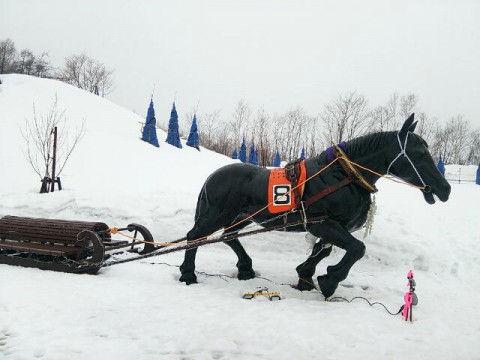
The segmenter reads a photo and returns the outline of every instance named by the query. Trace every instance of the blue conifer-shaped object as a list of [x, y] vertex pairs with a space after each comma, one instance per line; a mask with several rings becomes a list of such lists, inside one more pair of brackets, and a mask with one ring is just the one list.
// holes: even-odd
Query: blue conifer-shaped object
[[445, 177], [445, 167], [441, 156], [440, 155], [439, 160], [437, 164], [437, 167], [439, 171], [442, 175], [443, 176]]
[[251, 148], [250, 146], [250, 151], [249, 155], [248, 160], [249, 163], [254, 164], [255, 162], [255, 146], [253, 141], [252, 139]]
[[252, 164], [258, 166], [259, 164], [259, 162], [258, 149], [255, 149], [254, 154], [254, 156]]
[[238, 157], [244, 164], [247, 160], [247, 154], [245, 138], [243, 138], [243, 140], [242, 144], [240, 148], [239, 157]]
[[273, 160], [273, 166], [276, 167], [280, 167], [281, 165], [281, 159], [280, 155], [278, 151], [278, 148], [275, 155], [275, 156]]
[[142, 133], [142, 140], [147, 142], [157, 147], [159, 147], [158, 138], [157, 139], [156, 128], [156, 123], [154, 107], [153, 100], [151, 100], [147, 113], [146, 120]]
[[168, 143], [179, 148], [182, 148], [182, 145], [180, 139], [179, 133], [178, 116], [175, 105], [174, 101], [172, 108], [169, 123], [168, 129], [168, 133], [166, 141]]
[[479, 185], [480, 185], [480, 163], [477, 169], [476, 176], [476, 184]]
[[239, 155], [237, 149], [234, 149], [233, 153], [232, 154], [232, 159], [238, 159], [239, 157]]
[[301, 154], [300, 153], [300, 158], [303, 160], [305, 160], [306, 156], [305, 149], [306, 148], [302, 147]]
[[195, 148], [200, 151], [199, 144], [199, 136], [197, 126], [196, 114], [194, 114], [192, 123], [189, 135], [187, 141], [186, 145]]

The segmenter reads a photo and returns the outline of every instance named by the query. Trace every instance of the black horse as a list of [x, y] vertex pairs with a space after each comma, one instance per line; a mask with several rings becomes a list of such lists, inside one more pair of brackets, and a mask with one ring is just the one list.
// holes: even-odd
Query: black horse
[[[351, 182], [312, 204], [305, 211], [306, 218], [322, 215], [327, 219], [320, 223], [293, 227], [292, 231], [307, 231], [318, 239], [314, 246], [311, 256], [296, 268], [299, 277], [298, 290], [310, 290], [314, 287], [312, 278], [318, 263], [332, 252], [332, 245], [345, 249], [346, 253], [338, 264], [328, 267], [325, 275], [317, 277], [322, 294], [327, 298], [334, 293], [339, 283], [346, 278], [350, 269], [356, 261], [363, 257], [365, 250], [365, 244], [350, 234], [364, 225], [371, 202], [371, 192], [357, 182]], [[267, 189], [270, 171], [265, 169], [246, 164], [231, 164], [223, 167], [214, 172], [206, 181], [198, 197], [194, 227], [187, 233], [187, 240], [191, 241], [209, 235], [218, 230], [228, 228], [228, 232], [237, 232], [253, 221], [260, 224], [266, 220], [273, 219], [268, 225], [277, 224], [283, 220], [274, 218], [279, 214], [271, 214], [268, 210], [262, 211], [245, 221], [236, 225], [240, 221], [257, 212], [268, 204]], [[451, 187], [437, 169], [428, 149], [427, 143], [419, 136], [413, 133], [416, 125], [413, 113], [405, 122], [400, 131], [382, 132], [363, 136], [344, 143], [345, 153], [351, 161], [380, 174], [390, 174], [422, 189], [425, 201], [430, 204], [435, 203], [434, 194], [442, 201], [448, 201]], [[306, 183], [302, 199], [307, 201], [323, 190], [342, 182], [347, 176], [347, 172], [340, 162], [336, 162]], [[238, 258], [238, 278], [243, 281], [255, 277], [251, 259], [237, 238], [225, 243], [232, 248]], [[190, 284], [197, 282], [195, 271], [195, 258], [197, 249], [186, 250], [184, 261], [180, 268], [181, 272], [180, 281]], [[319, 155], [305, 161], [307, 177], [311, 176], [332, 162], [325, 150]], [[379, 178], [378, 175], [360, 168], [360, 174], [372, 187]], [[301, 212], [296, 212], [288, 216], [289, 221], [301, 220]]]

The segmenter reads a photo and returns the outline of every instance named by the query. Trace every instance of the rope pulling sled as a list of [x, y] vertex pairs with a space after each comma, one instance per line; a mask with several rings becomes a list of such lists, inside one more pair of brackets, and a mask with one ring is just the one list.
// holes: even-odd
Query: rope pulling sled
[[[161, 243], [155, 242], [149, 230], [140, 224], [131, 224], [123, 228], [109, 228], [105, 223], [96, 223], [96, 228], [88, 222], [29, 218], [10, 216], [6, 216], [0, 219], [0, 263], [72, 273], [84, 273], [95, 274], [102, 268], [152, 257], [190, 249], [209, 244], [226, 241], [271, 231], [284, 229], [305, 224], [303, 220], [273, 225], [263, 228], [245, 231], [241, 233], [231, 232], [220, 235], [202, 238], [192, 242], [187, 242], [185, 237], [169, 242]], [[111, 260], [112, 256], [124, 253], [125, 249], [136, 256], [118, 260]], [[324, 221], [326, 217], [320, 216], [309, 219], [307, 223], [312, 224]], [[116, 240], [111, 239], [111, 234], [117, 234], [129, 239], [128, 241]], [[127, 235], [125, 231], [134, 232], [133, 236]], [[281, 216], [268, 220], [270, 221], [277, 219]], [[143, 245], [143, 249], [138, 248]]]

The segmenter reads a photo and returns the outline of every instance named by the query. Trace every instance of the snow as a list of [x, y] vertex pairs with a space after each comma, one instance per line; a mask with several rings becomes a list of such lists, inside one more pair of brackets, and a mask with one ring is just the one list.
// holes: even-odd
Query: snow
[[[372, 234], [364, 240], [367, 250], [365, 257], [356, 263], [335, 294], [349, 299], [359, 296], [384, 304], [394, 313], [402, 304], [408, 269], [414, 270], [419, 304], [413, 310], [413, 323], [405, 322], [400, 315], [391, 316], [379, 304], [372, 307], [360, 299], [351, 302], [325, 302], [319, 291], [299, 292], [288, 286], [297, 282], [295, 267], [306, 259], [306, 245], [303, 234], [270, 233], [253, 236], [242, 241], [254, 264], [258, 277], [248, 281], [236, 280], [235, 254], [224, 244], [210, 245], [200, 249], [197, 256], [197, 270], [216, 276], [198, 274], [200, 284], [188, 286], [178, 282], [182, 252], [101, 269], [99, 275], [75, 275], [0, 265], [0, 359], [140, 359], [401, 359], [405, 357], [428, 359], [480, 359], [479, 340], [480, 278], [480, 233], [478, 229], [480, 187], [472, 183], [453, 183], [449, 202], [427, 205], [419, 191], [381, 179], [378, 184], [377, 211]], [[198, 191], [209, 174], [232, 160], [202, 148], [200, 152], [185, 146], [180, 150], [161, 141], [167, 136], [159, 130], [160, 149], [140, 141], [140, 123], [143, 118], [108, 101], [60, 82], [17, 75], [3, 75], [0, 92], [0, 216], [9, 215], [102, 221], [118, 227], [137, 222], [149, 228], [157, 241], [168, 241], [183, 237], [192, 225]], [[65, 191], [39, 195], [39, 180], [23, 157], [25, 145], [20, 132], [26, 118], [31, 117], [34, 102], [38, 113], [49, 110], [55, 93], [72, 127], [85, 119], [87, 132], [61, 176]], [[242, 294], [262, 286], [281, 293], [282, 301], [271, 301], [265, 298], [242, 300]], [[344, 252], [335, 248], [331, 256], [320, 263], [316, 276], [324, 273], [326, 266], [338, 262]], [[169, 116], [169, 109], [156, 109], [157, 118]], [[475, 167], [464, 167], [461, 174], [476, 172]], [[363, 238], [362, 229], [353, 235]]]

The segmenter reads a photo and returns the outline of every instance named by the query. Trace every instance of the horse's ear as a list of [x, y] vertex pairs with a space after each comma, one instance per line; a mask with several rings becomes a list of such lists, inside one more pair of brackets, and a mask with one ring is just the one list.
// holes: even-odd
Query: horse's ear
[[408, 131], [412, 131], [415, 129], [416, 123], [412, 123], [414, 122], [414, 113], [412, 113], [404, 123], [400, 131], [399, 132], [399, 136], [404, 139], [405, 138]]
[[412, 132], [413, 133], [418, 123], [418, 121], [415, 121], [410, 127], [408, 131]]

